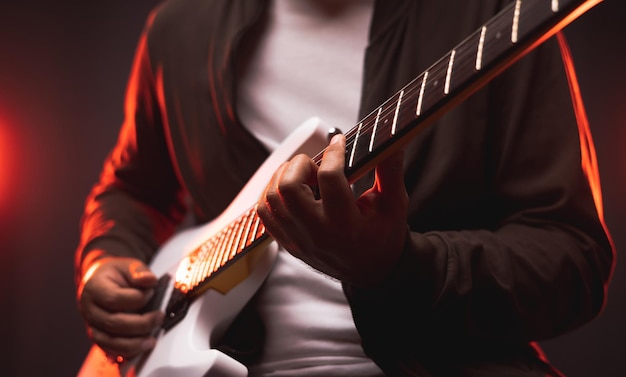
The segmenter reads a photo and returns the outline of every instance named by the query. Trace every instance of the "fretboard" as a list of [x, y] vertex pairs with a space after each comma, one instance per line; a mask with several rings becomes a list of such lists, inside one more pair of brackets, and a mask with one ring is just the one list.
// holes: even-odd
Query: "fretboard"
[[[351, 182], [370, 169], [388, 152], [419, 133], [451, 107], [466, 98], [503, 70], [602, 0], [515, 0], [446, 55], [409, 83], [346, 133], [346, 175]], [[190, 253], [180, 263], [175, 280], [175, 287], [185, 296], [201, 291], [203, 286], [217, 273], [226, 268], [268, 236], [265, 229], [253, 207]], [[324, 150], [313, 158], [319, 164]]]

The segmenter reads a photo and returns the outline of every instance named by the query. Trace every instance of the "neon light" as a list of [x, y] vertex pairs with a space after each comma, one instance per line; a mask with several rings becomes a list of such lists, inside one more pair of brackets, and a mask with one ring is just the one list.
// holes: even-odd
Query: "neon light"
[[11, 188], [10, 184], [15, 181], [14, 177], [12, 175], [13, 171], [12, 166], [13, 161], [17, 161], [17, 158], [13, 154], [16, 149], [12, 147], [13, 141], [7, 127], [0, 120], [0, 207], [2, 207], [6, 204], [10, 204], [9, 198], [11, 195]]

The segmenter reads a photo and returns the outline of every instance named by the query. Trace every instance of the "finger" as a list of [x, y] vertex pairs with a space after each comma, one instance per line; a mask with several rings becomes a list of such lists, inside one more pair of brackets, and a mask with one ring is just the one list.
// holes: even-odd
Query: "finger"
[[333, 137], [325, 152], [318, 171], [318, 180], [320, 195], [327, 216], [338, 220], [347, 219], [356, 215], [355, 211], [356, 207], [352, 205], [354, 199], [353, 194], [348, 181], [345, 175], [345, 135], [339, 134]]
[[126, 359], [131, 358], [151, 349], [156, 345], [156, 338], [152, 336], [128, 337], [121, 337], [113, 336], [94, 328], [89, 328], [89, 335], [93, 342], [103, 349], [103, 351], [113, 359], [119, 361]]
[[298, 238], [296, 234], [301, 234], [302, 227], [306, 225], [311, 217], [315, 218], [316, 208], [316, 199], [310, 185], [315, 185], [316, 172], [317, 167], [311, 159], [304, 155], [299, 155], [280, 167], [268, 185], [265, 192], [265, 200], [261, 202], [258, 211], [267, 229], [283, 246], [288, 247], [291, 239]]
[[306, 228], [317, 225], [317, 222], [311, 223], [311, 221], [318, 221], [321, 214], [321, 209], [316, 192], [318, 184], [317, 178], [318, 172], [318, 167], [312, 159], [304, 155], [297, 155], [285, 168], [277, 184], [277, 190], [283, 207], [283, 211], [289, 223], [284, 225], [291, 224]]
[[139, 260], [136, 260], [129, 264], [127, 278], [131, 286], [136, 287], [150, 288], [155, 286], [158, 282], [158, 278], [149, 268], [149, 267]]
[[143, 290], [134, 288], [120, 287], [113, 284], [109, 285], [104, 284], [100, 286], [92, 286], [87, 285], [83, 295], [82, 305], [91, 303], [108, 311], [133, 312], [137, 311], [144, 307], [153, 295], [154, 289], [145, 289]]
[[284, 163], [277, 169], [276, 173], [274, 173], [259, 200], [257, 206], [257, 213], [263, 224], [271, 235], [282, 243], [282, 240], [286, 238], [286, 234], [280, 228], [278, 219], [286, 215], [280, 213], [284, 211], [278, 191], [277, 186], [277, 181], [288, 163]]
[[87, 318], [90, 327], [102, 332], [110, 336], [126, 337], [143, 336], [148, 336], [163, 323], [164, 313], [160, 311], [153, 311], [145, 313], [129, 313], [115, 312], [117, 313], [108, 312], [100, 308], [94, 308], [89, 319]]

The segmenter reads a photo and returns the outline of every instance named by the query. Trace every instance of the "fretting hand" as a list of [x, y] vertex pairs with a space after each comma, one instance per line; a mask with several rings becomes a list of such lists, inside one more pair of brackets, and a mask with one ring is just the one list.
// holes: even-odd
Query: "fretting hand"
[[[331, 141], [319, 166], [307, 156], [299, 155], [282, 165], [273, 176], [258, 204], [258, 213], [269, 233], [290, 253], [315, 268], [346, 283], [360, 287], [374, 287], [385, 278], [398, 259], [403, 249], [407, 231], [406, 221], [408, 196], [403, 182], [403, 152], [396, 152], [376, 167], [376, 180], [373, 187], [356, 199], [344, 174], [345, 156], [345, 136], [336, 134]], [[315, 195], [312, 187], [319, 188], [319, 195]]]

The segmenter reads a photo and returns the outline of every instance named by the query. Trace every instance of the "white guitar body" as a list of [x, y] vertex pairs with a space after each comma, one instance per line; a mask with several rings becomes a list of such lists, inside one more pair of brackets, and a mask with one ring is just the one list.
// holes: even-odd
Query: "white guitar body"
[[[232, 358], [213, 348], [233, 320], [255, 293], [271, 270], [278, 248], [274, 241], [253, 252], [255, 257], [237, 261], [234, 267], [244, 274], [242, 281], [233, 281], [233, 277], [226, 275], [222, 284], [229, 287], [221, 291], [209, 289], [192, 302], [184, 318], [168, 331], [162, 330], [158, 333], [156, 346], [152, 351], [132, 360], [126, 361], [119, 365], [108, 360], [103, 351], [97, 346], [92, 347], [78, 374], [79, 377], [111, 376], [163, 377], [170, 376], [198, 377], [205, 376], [218, 377], [222, 376], [235, 377], [248, 375], [246, 367]], [[328, 128], [317, 118], [311, 118], [297, 128], [261, 166], [226, 210], [215, 220], [202, 226], [184, 231], [172, 238], [159, 250], [150, 266], [157, 276], [169, 275], [174, 276], [180, 261], [187, 253], [228, 225], [232, 221], [254, 206], [272, 175], [280, 165], [296, 154], [303, 153], [313, 157], [327, 145]], [[160, 309], [164, 310], [173, 290], [173, 283], [169, 283]], [[221, 275], [215, 279], [222, 279]]]

